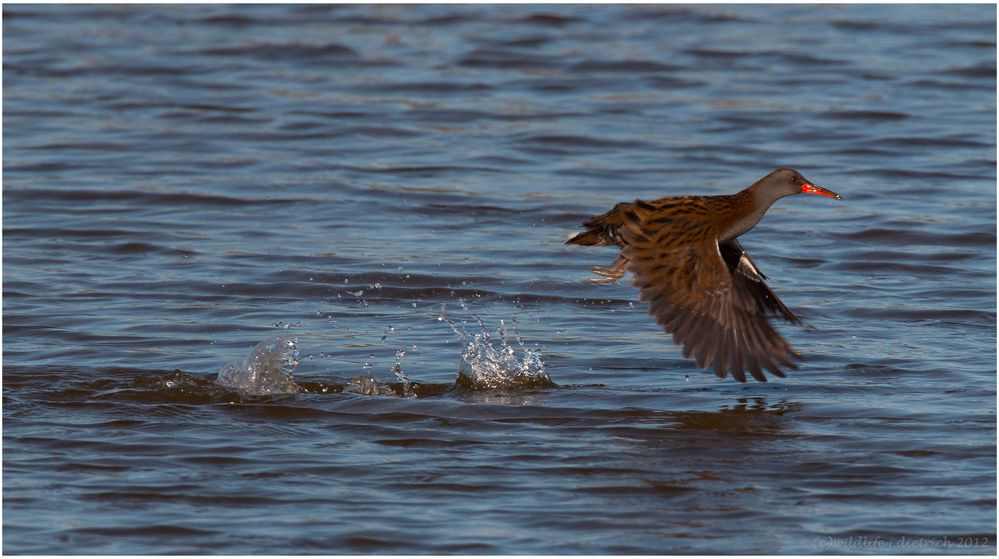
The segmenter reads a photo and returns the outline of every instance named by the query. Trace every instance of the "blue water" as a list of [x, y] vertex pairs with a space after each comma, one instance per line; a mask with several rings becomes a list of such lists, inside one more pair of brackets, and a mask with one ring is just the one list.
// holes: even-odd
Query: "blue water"
[[[710, 6], [3, 6], [3, 552], [11, 554], [325, 554], [996, 553], [996, 8], [988, 5]], [[779, 327], [806, 361], [786, 379], [742, 384], [696, 370], [648, 316], [631, 284], [589, 285], [590, 266], [610, 263], [614, 250], [562, 246], [582, 222], [622, 201], [671, 195], [734, 193], [779, 166], [792, 166], [846, 200], [799, 196], [781, 200], [741, 242], [806, 327]], [[218, 370], [278, 336], [296, 341], [295, 392], [255, 396], [214, 384]], [[552, 382], [502, 381], [497, 388], [460, 381], [458, 371], [493, 378], [510, 362]]]

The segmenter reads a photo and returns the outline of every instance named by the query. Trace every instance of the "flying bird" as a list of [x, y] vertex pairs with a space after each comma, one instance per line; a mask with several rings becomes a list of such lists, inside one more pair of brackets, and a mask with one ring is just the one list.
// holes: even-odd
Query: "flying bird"
[[799, 326], [801, 321], [766, 284], [764, 275], [736, 238], [752, 229], [774, 202], [788, 195], [811, 194], [842, 200], [840, 195], [812, 183], [792, 168], [777, 169], [737, 194], [709, 196], [679, 196], [619, 203], [608, 212], [582, 224], [586, 230], [571, 236], [565, 244], [620, 247], [620, 253], [610, 266], [595, 266], [592, 271], [601, 277], [589, 280], [595, 283], [617, 282], [627, 271], [632, 273], [634, 286], [639, 289], [639, 300], [649, 304], [649, 312], [666, 333], [671, 333], [676, 344], [683, 347], [683, 357], [692, 358], [701, 369], [713, 368], [719, 379], [731, 373], [734, 379], [745, 383], [747, 370], [755, 380], [766, 382], [765, 369], [780, 377], [786, 376], [779, 366], [796, 369], [794, 361], [802, 359], [770, 324], [769, 317], [780, 317]]

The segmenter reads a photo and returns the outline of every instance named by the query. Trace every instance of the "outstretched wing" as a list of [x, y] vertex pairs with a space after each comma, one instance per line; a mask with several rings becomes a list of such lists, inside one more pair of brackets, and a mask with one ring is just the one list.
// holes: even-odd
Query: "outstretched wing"
[[747, 370], [758, 381], [767, 381], [762, 371], [766, 369], [781, 377], [785, 376], [777, 364], [797, 369], [792, 360], [801, 358], [767, 321], [767, 314], [779, 314], [789, 320], [798, 320], [765, 284], [762, 275], [737, 243], [725, 243], [724, 251], [714, 238], [710, 223], [704, 221], [662, 222], [646, 221], [635, 215], [621, 229], [625, 243], [622, 252], [634, 277], [633, 284], [639, 288], [639, 299], [649, 303], [649, 311], [666, 332], [673, 334], [674, 341], [681, 346], [685, 357], [692, 357], [700, 368], [713, 367], [717, 376], [724, 378], [729, 372], [738, 380], [745, 383]]

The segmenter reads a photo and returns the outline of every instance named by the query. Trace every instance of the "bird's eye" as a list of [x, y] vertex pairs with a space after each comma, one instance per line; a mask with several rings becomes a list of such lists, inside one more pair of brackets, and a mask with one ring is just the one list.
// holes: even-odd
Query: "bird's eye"
[[801, 182], [801, 179], [797, 176], [792, 176], [790, 180], [791, 180], [792, 183], [796, 183]]

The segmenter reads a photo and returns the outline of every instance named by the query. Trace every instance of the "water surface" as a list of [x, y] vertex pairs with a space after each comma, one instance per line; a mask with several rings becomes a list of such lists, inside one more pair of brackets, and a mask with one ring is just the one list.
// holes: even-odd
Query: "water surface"
[[[994, 6], [9, 6], [4, 6], [3, 181], [3, 552], [12, 554], [323, 553], [608, 554], [691, 553], [996, 553], [996, 14]], [[806, 327], [780, 329], [806, 360], [788, 379], [742, 384], [695, 370], [647, 315], [629, 282], [600, 286], [586, 283], [590, 266], [612, 261], [613, 250], [562, 246], [583, 220], [625, 199], [736, 192], [778, 166], [792, 166], [846, 200], [800, 197], [780, 201], [742, 242]], [[276, 336], [297, 340], [299, 393], [252, 396], [214, 385], [218, 370]], [[501, 324], [516, 362], [538, 354], [552, 383], [511, 383], [488, 390], [456, 382], [469, 339], [477, 350], [502, 352]]]

